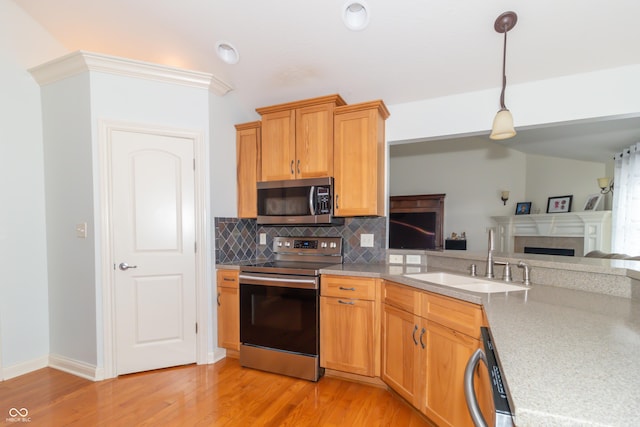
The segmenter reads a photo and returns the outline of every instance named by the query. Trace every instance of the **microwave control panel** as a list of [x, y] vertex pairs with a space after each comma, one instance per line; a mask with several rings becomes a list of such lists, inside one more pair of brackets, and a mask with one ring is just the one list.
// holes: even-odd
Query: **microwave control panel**
[[331, 198], [330, 187], [326, 186], [320, 186], [316, 190], [315, 201], [316, 215], [326, 214], [331, 214]]

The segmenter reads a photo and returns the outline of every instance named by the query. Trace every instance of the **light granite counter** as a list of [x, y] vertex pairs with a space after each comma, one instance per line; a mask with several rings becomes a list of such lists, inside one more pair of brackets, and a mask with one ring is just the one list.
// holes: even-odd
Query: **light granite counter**
[[[322, 274], [380, 277], [421, 289], [484, 305], [498, 355], [499, 361], [509, 392], [509, 399], [517, 426], [640, 426], [640, 302], [635, 299], [555, 286], [535, 284], [527, 291], [493, 294], [481, 294], [413, 280], [402, 276], [406, 273], [447, 270], [438, 267], [412, 266], [343, 264], [323, 269]], [[624, 265], [613, 271], [598, 260], [594, 262], [588, 261], [575, 269], [579, 274], [592, 269], [591, 280], [597, 280], [597, 273], [628, 278], [634, 275]], [[535, 268], [544, 268], [542, 263], [554, 263], [553, 259], [541, 259]], [[593, 285], [588, 283], [578, 284], [588, 289]], [[535, 264], [535, 258], [526, 260]]]

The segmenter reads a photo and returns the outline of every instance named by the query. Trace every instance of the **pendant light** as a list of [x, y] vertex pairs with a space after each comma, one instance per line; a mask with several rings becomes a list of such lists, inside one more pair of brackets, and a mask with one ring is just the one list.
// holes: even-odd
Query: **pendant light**
[[513, 118], [510, 111], [506, 108], [504, 100], [506, 84], [506, 54], [507, 32], [513, 28], [517, 21], [517, 16], [515, 12], [509, 11], [500, 15], [496, 20], [494, 24], [494, 29], [499, 33], [504, 33], [503, 63], [502, 74], [502, 87], [500, 99], [500, 108], [494, 119], [490, 139], [497, 140], [507, 139], [517, 135], [513, 123]]

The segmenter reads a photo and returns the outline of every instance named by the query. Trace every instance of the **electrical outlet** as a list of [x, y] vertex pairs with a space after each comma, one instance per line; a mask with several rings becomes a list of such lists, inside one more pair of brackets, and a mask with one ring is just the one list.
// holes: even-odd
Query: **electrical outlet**
[[389, 257], [389, 263], [392, 264], [402, 264], [404, 263], [404, 259], [403, 255], [397, 254], [390, 254]]
[[361, 247], [374, 247], [374, 234], [361, 234], [360, 238], [361, 242], [360, 243]]
[[409, 264], [421, 264], [421, 256], [419, 255], [406, 255], [406, 263]]
[[259, 233], [259, 244], [262, 245], [266, 245], [267, 242], [266, 233]]

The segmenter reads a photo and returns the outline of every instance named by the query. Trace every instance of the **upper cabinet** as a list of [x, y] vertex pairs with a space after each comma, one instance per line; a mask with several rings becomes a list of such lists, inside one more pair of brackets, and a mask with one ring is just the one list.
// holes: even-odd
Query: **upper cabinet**
[[334, 211], [336, 216], [350, 217], [355, 216], [383, 216], [385, 201], [385, 120], [389, 117], [389, 113], [382, 100], [343, 106], [335, 108], [334, 125]]
[[261, 139], [261, 172], [258, 176], [260, 181], [269, 181], [334, 176], [334, 111], [337, 107], [345, 105], [345, 101], [338, 95], [331, 95], [306, 100], [255, 109], [262, 116]]
[[260, 121], [256, 121], [248, 123], [236, 125], [236, 141], [237, 183], [237, 205], [239, 218], [257, 218], [257, 188], [256, 184], [260, 176], [260, 157], [261, 135], [261, 125]]

